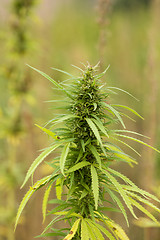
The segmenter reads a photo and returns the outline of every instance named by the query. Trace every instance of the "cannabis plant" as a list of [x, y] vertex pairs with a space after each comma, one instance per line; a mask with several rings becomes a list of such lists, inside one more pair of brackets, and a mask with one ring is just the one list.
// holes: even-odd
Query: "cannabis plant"
[[[56, 69], [57, 70], [68, 75], [69, 79], [61, 83], [58, 83], [46, 74], [32, 67], [32, 68], [52, 82], [66, 97], [64, 101], [66, 106], [62, 106], [66, 112], [49, 121], [46, 127], [37, 126], [52, 138], [53, 143], [40, 154], [32, 164], [28, 171], [22, 186], [23, 187], [37, 168], [48, 155], [59, 149], [60, 154], [46, 163], [53, 168], [52, 174], [41, 179], [32, 185], [24, 197], [19, 207], [16, 219], [16, 225], [25, 206], [32, 194], [42, 187], [46, 188], [44, 195], [42, 207], [43, 219], [45, 220], [50, 192], [55, 189], [57, 198], [49, 201], [52, 207], [47, 214], [53, 216], [51, 221], [40, 236], [58, 236], [62, 239], [67, 240], [73, 239], [92, 240], [116, 239], [127, 240], [128, 238], [126, 234], [122, 228], [105, 214], [104, 211], [118, 211], [122, 213], [127, 224], [129, 225], [126, 211], [126, 207], [134, 217], [137, 218], [134, 210], [134, 206], [147, 215], [150, 219], [159, 224], [157, 220], [142, 204], [147, 205], [159, 213], [160, 209], [153, 204], [151, 200], [159, 201], [157, 197], [141, 189], [137, 186], [127, 177], [118, 171], [114, 170], [111, 166], [113, 162], [124, 162], [132, 166], [137, 161], [122, 151], [122, 149], [114, 143], [119, 142], [130, 148], [135, 152], [139, 154], [134, 148], [122, 140], [129, 139], [145, 145], [159, 152], [158, 150], [132, 135], [136, 135], [141, 136], [141, 134], [127, 130], [122, 118], [124, 114], [120, 109], [125, 109], [142, 118], [137, 112], [127, 106], [116, 104], [111, 104], [109, 100], [109, 95], [118, 90], [133, 96], [127, 92], [118, 88], [105, 86], [101, 84], [100, 79], [106, 72], [107, 68], [103, 73], [97, 74], [97, 66], [93, 66], [87, 65], [82, 73], [80, 77], [74, 77], [69, 73]], [[67, 226], [61, 229], [56, 229], [52, 226], [58, 221], [64, 221]], [[123, 130], [117, 129], [111, 129], [112, 123], [118, 123], [122, 125]], [[70, 80], [74, 81], [71, 85], [66, 83]], [[48, 229], [52, 231], [47, 233]]]

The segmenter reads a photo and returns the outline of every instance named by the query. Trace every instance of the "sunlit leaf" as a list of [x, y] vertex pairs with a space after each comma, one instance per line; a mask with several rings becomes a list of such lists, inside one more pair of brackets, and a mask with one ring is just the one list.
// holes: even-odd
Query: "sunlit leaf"
[[56, 134], [49, 130], [36, 124], [34, 124], [48, 135], [55, 139], [56, 140], [60, 138], [56, 135]]
[[57, 179], [55, 189], [56, 187], [56, 193], [57, 199], [61, 200], [62, 193], [63, 187], [64, 178], [62, 177]]
[[96, 210], [98, 206], [99, 192], [99, 188], [98, 177], [97, 172], [94, 166], [92, 164], [91, 167], [91, 171], [92, 183], [92, 187], [94, 198], [95, 204], [95, 208]]
[[45, 221], [46, 213], [47, 206], [48, 200], [52, 186], [52, 182], [46, 189], [46, 190], [44, 194], [42, 206], [43, 221], [44, 222]]
[[71, 240], [74, 236], [78, 228], [79, 224], [81, 220], [82, 219], [77, 219], [73, 225], [71, 229], [69, 234], [63, 239], [66, 240]]

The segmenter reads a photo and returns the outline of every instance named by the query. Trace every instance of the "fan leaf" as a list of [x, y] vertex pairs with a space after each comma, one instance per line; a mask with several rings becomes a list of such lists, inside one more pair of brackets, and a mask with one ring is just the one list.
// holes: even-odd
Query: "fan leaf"
[[123, 108], [127, 109], [128, 110], [133, 113], [139, 117], [144, 120], [144, 118], [133, 109], [127, 106], [116, 104], [112, 104], [112, 106]]
[[160, 151], [148, 144], [136, 138], [131, 137], [126, 135], [118, 134], [114, 134], [117, 136], [129, 139], [142, 144], [154, 150], [159, 153], [160, 153]]
[[63, 175], [64, 175], [64, 171], [65, 163], [69, 150], [70, 146], [70, 143], [68, 143], [64, 146], [60, 159], [60, 168]]
[[31, 165], [27, 173], [23, 183], [21, 187], [22, 188], [26, 183], [30, 177], [31, 176], [42, 161], [51, 153], [62, 144], [62, 143], [60, 144], [56, 144], [48, 148], [41, 153], [35, 160]]
[[32, 188], [31, 186], [30, 189], [28, 191], [25, 195], [21, 202], [17, 212], [15, 223], [15, 230], [17, 225], [22, 212], [27, 203], [33, 194], [40, 186], [45, 184], [46, 183], [47, 183], [51, 176], [50, 174], [49, 176], [47, 176], [41, 179], [34, 184]]
[[85, 220], [86, 219], [82, 219], [81, 224], [81, 240], [89, 240], [90, 239], [90, 235], [88, 229], [87, 224]]
[[101, 165], [101, 159], [98, 152], [97, 152], [96, 148], [92, 145], [90, 145], [89, 148], [92, 153], [94, 156], [96, 160], [99, 165], [100, 170], [101, 168], [102, 163]]
[[108, 171], [104, 171], [104, 172], [108, 178], [112, 183], [115, 187], [123, 199], [126, 204], [126, 205], [134, 217], [137, 218], [134, 212], [129, 198], [123, 189], [121, 185]]
[[126, 128], [124, 123], [118, 111], [116, 110], [110, 105], [106, 103], [103, 104], [112, 111], [112, 112], [118, 119], [124, 128]]

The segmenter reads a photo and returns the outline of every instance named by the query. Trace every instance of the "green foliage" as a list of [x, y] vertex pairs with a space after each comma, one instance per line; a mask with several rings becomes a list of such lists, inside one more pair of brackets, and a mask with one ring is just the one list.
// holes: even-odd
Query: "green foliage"
[[[88, 65], [80, 77], [74, 78], [74, 83], [66, 85], [58, 84], [46, 74], [34, 68], [32, 68], [48, 79], [59, 89], [66, 94], [66, 113], [56, 118], [49, 121], [50, 129], [39, 127], [52, 138], [53, 142], [52, 146], [44, 150], [36, 159], [28, 170], [26, 177], [22, 186], [26, 183], [40, 163], [51, 153], [56, 149], [62, 148], [60, 156], [51, 161], [50, 166], [54, 167], [52, 175], [39, 181], [31, 188], [22, 201], [19, 208], [16, 220], [16, 225], [24, 207], [33, 193], [41, 187], [45, 185], [47, 186], [44, 196], [42, 212], [43, 212], [43, 219], [45, 219], [47, 204], [52, 186], [56, 180], [56, 186], [55, 184], [57, 198], [49, 201], [52, 205], [56, 204], [48, 214], [55, 216], [39, 237], [50, 236], [64, 236], [64, 240], [77, 239], [102, 240], [106, 237], [111, 240], [128, 240], [127, 235], [120, 226], [103, 214], [103, 210], [121, 212], [129, 226], [125, 207], [127, 207], [133, 216], [136, 218], [133, 207], [137, 208], [157, 224], [159, 224], [156, 218], [147, 210], [140, 203], [149, 206], [156, 211], [160, 213], [160, 209], [153, 204], [151, 200], [159, 201], [155, 196], [139, 188], [126, 176], [110, 167], [113, 161], [122, 161], [132, 166], [136, 161], [111, 141], [111, 139], [118, 141], [126, 145], [136, 152], [129, 144], [122, 141], [119, 138], [123, 137], [137, 142], [147, 146], [158, 152], [159, 151], [141, 140], [125, 134], [129, 134], [142, 135], [133, 131], [116, 129], [112, 130], [110, 127], [112, 123], [116, 122], [121, 124], [125, 128], [124, 120], [122, 119], [123, 113], [118, 110], [119, 107], [127, 109], [137, 116], [142, 118], [137, 112], [130, 108], [122, 105], [110, 105], [109, 98], [111, 91], [104, 91], [100, 83], [100, 78], [106, 71], [101, 74], [96, 75], [96, 70], [97, 66], [93, 67]], [[68, 221], [72, 229], [56, 229], [52, 228], [53, 224], [60, 221]], [[105, 196], [106, 192], [113, 201], [107, 201], [107, 207], [104, 206]], [[56, 128], [58, 124], [63, 124], [63, 127]], [[70, 76], [70, 74], [60, 70], [59, 71]], [[117, 88], [113, 88], [116, 90], [127, 92]], [[50, 227], [52, 232], [46, 233]], [[54, 128], [54, 132], [50, 131]], [[68, 189], [67, 193], [64, 189]], [[101, 225], [102, 222], [105, 226]]]

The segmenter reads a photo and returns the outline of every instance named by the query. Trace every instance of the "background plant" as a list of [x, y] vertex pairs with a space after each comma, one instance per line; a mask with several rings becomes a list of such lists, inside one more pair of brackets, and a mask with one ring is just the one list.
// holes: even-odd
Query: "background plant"
[[3, 73], [3, 79], [5, 86], [5, 100], [2, 104], [2, 111], [0, 137], [3, 139], [3, 152], [0, 173], [1, 173], [0, 180], [0, 193], [1, 197], [0, 220], [1, 225], [0, 230], [0, 238], [11, 240], [15, 239], [13, 232], [13, 228], [16, 211], [16, 191], [17, 185], [19, 185], [23, 178], [22, 172], [24, 169], [18, 158], [20, 144], [26, 133], [27, 129], [31, 122], [31, 116], [29, 106], [33, 106], [34, 100], [30, 93], [30, 91], [32, 84], [30, 73], [24, 69], [24, 62], [27, 59], [31, 49], [31, 38], [30, 34], [31, 28], [31, 22], [27, 21], [32, 17], [35, 0], [29, 0], [25, 1], [13, 0], [10, 5], [10, 11], [11, 13], [9, 25], [7, 26], [5, 32], [9, 31], [9, 37], [6, 36], [6, 43], [5, 48], [6, 54], [2, 69]]
[[[138, 209], [145, 214], [159, 227], [159, 222], [146, 208], [141, 205], [142, 203], [160, 213], [160, 209], [153, 204], [152, 200], [159, 202], [157, 197], [139, 188], [126, 176], [110, 167], [115, 161], [128, 163], [131, 166], [137, 163], [135, 159], [122, 151], [114, 142], [119, 142], [130, 148], [139, 155], [139, 153], [123, 139], [129, 139], [137, 142], [149, 147], [158, 152], [155, 148], [149, 145], [135, 136], [143, 136], [142, 134], [127, 130], [122, 116], [130, 117], [122, 111], [126, 109], [139, 117], [143, 119], [136, 111], [129, 107], [119, 104], [111, 104], [109, 101], [109, 96], [118, 90], [123, 92], [134, 98], [131, 94], [119, 88], [106, 86], [100, 84], [100, 79], [106, 72], [108, 68], [102, 73], [97, 73], [97, 65], [94, 67], [87, 65], [84, 71], [77, 67], [82, 73], [80, 77], [75, 77], [69, 73], [55, 69], [68, 75], [70, 78], [60, 84], [44, 73], [32, 67], [35, 70], [52, 82], [56, 88], [66, 94], [66, 98], [61, 101], [68, 104], [57, 108], [63, 108], [66, 113], [58, 116], [48, 122], [49, 128], [37, 126], [46, 133], [53, 139], [53, 143], [40, 154], [32, 164], [28, 171], [22, 186], [23, 187], [39, 165], [47, 156], [57, 149], [61, 148], [61, 154], [55, 158], [46, 163], [53, 168], [52, 174], [41, 179], [31, 186], [29, 190], [24, 197], [19, 207], [16, 220], [16, 226], [22, 211], [32, 194], [40, 188], [46, 186], [42, 205], [43, 219], [45, 220], [47, 204], [52, 187], [55, 186], [57, 198], [49, 201], [50, 204], [58, 204], [49, 211], [49, 215], [56, 215], [44, 230], [41, 236], [64, 236], [64, 239], [104, 239], [104, 235], [109, 239], [128, 239], [127, 235], [119, 225], [110, 219], [108, 215], [104, 215], [104, 211], [116, 211], [122, 213], [128, 225], [129, 225], [126, 211], [126, 207], [134, 217], [137, 218], [134, 207]], [[54, 229], [53, 224], [60, 221], [67, 221], [71, 228]], [[120, 123], [124, 129], [111, 129], [112, 123]], [[50, 227], [53, 232], [45, 233]], [[64, 124], [57, 128], [57, 124]], [[105, 201], [108, 206], [103, 206]], [[72, 84], [67, 82], [73, 80]], [[55, 103], [60, 100], [53, 100]]]

